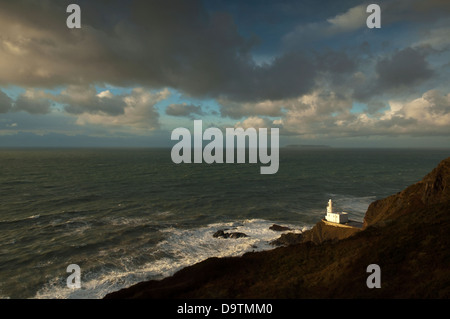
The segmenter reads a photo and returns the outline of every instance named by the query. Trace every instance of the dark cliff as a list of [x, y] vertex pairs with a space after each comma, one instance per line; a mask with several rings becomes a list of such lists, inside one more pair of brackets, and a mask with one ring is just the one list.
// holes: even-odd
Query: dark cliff
[[[241, 257], [225, 258], [211, 258], [182, 270], [172, 276], [159, 281], [144, 282], [108, 295], [104, 298], [450, 298], [450, 157], [440, 163], [436, 168], [421, 181], [396, 194], [370, 204], [365, 217], [363, 230], [339, 235], [340, 227], [332, 230], [321, 222], [300, 243], [263, 252], [247, 253]], [[366, 271], [368, 264], [378, 264], [381, 269], [381, 288], [368, 289], [365, 281], [369, 275]]]
[[407, 214], [412, 214], [416, 211], [441, 203], [448, 202], [450, 197], [450, 158], [444, 160], [431, 172], [420, 181], [408, 187], [404, 190], [396, 194], [374, 202], [369, 206], [364, 219], [364, 227], [375, 224], [379, 222], [388, 222], [392, 219]]

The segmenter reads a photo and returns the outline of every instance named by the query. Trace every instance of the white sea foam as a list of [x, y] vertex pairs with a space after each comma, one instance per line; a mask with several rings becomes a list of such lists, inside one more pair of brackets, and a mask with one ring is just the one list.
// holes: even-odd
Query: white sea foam
[[[124, 288], [145, 280], [160, 279], [171, 275], [182, 268], [212, 257], [239, 256], [250, 251], [260, 251], [275, 248], [268, 243], [280, 236], [282, 233], [268, 229], [274, 222], [258, 219], [252, 219], [238, 222], [217, 223], [194, 229], [180, 229], [172, 227], [160, 230], [165, 235], [165, 239], [157, 244], [154, 254], [158, 253], [161, 257], [153, 261], [140, 266], [134, 266], [131, 258], [125, 257], [118, 263], [122, 264], [121, 270], [115, 270], [103, 268], [95, 274], [89, 273], [84, 276], [82, 268], [81, 289], [66, 288], [65, 278], [55, 279], [49, 282], [37, 292], [35, 298], [63, 298], [90, 299], [101, 298], [108, 293]], [[213, 233], [223, 228], [227, 232], [244, 232], [248, 237], [234, 238], [214, 238]], [[299, 233], [309, 228], [282, 224], [284, 225], [291, 228], [291, 232]]]
[[[157, 245], [175, 257], [178, 256], [182, 257], [190, 263], [194, 263], [209, 257], [214, 256], [220, 257], [225, 256], [237, 256], [249, 251], [259, 251], [274, 248], [268, 243], [279, 237], [281, 233], [268, 229], [274, 222], [258, 219], [253, 219], [240, 222], [218, 223], [195, 229], [185, 229], [169, 228], [162, 231], [171, 235], [164, 241]], [[216, 238], [212, 237], [213, 233], [224, 228], [226, 232], [241, 232], [249, 236], [234, 239], [228, 238]], [[303, 230], [295, 226], [287, 225], [296, 232], [300, 232]]]

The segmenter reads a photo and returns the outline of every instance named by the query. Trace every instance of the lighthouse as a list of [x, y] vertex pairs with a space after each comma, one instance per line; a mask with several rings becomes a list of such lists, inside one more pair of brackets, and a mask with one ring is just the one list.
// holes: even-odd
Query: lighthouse
[[327, 221], [340, 224], [347, 223], [348, 221], [348, 214], [344, 212], [334, 212], [333, 209], [333, 204], [331, 199], [329, 199], [327, 209], [327, 213], [325, 218], [326, 220]]
[[332, 200], [330, 199], [329, 198], [327, 209], [327, 214], [332, 214], [333, 212]]

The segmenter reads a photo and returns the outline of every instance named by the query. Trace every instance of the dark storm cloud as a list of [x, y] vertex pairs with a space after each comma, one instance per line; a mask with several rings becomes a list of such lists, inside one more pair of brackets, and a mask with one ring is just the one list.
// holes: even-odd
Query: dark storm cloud
[[385, 89], [394, 88], [412, 85], [427, 79], [433, 75], [433, 71], [431, 70], [430, 66], [426, 60], [426, 55], [419, 50], [411, 48], [406, 48], [397, 52], [393, 56], [379, 60], [376, 66], [376, 71], [379, 76], [379, 85], [381, 89]]
[[311, 57], [295, 52], [279, 56], [272, 64], [256, 65], [249, 52], [257, 42], [256, 37], [242, 37], [230, 14], [222, 12], [207, 12], [200, 1], [171, 0], [167, 1], [134, 1], [130, 2], [106, 1], [79, 1], [82, 12], [82, 28], [70, 30], [65, 26], [65, 20], [68, 15], [65, 11], [66, 2], [50, 2], [20, 1], [7, 3], [0, 8], [0, 27], [2, 31], [0, 50], [0, 66], [3, 71], [0, 75], [0, 84], [41, 87], [54, 87], [64, 85], [89, 85], [95, 83], [108, 83], [121, 86], [144, 85], [154, 88], [172, 87], [193, 96], [218, 96], [244, 101], [282, 98], [299, 95], [308, 91], [313, 86], [315, 71]]
[[0, 113], [6, 113], [10, 110], [12, 106], [12, 102], [11, 98], [2, 91], [0, 89]]
[[222, 92], [223, 97], [234, 100], [241, 101], [251, 101], [278, 100], [298, 96], [306, 93], [314, 87], [316, 73], [315, 62], [313, 57], [300, 52], [292, 52], [283, 55], [275, 59], [271, 64], [267, 64], [260, 66], [248, 65], [244, 66], [225, 84], [225, 88]]
[[399, 0], [395, 1], [388, 1], [379, 4], [383, 11], [383, 23], [389, 24], [401, 21], [407, 21], [417, 23], [431, 23], [443, 18], [447, 18], [450, 11], [450, 2], [446, 0]]
[[[319, 136], [378, 136], [449, 134], [450, 112], [448, 81], [449, 23], [450, 2], [441, 0], [396, 0], [380, 2], [382, 13], [382, 29], [367, 30], [367, 2], [355, 0], [317, 2], [313, 0], [251, 1], [227, 0], [131, 0], [78, 0], [82, 13], [82, 29], [66, 28], [66, 6], [74, 1], [28, 0], [0, 1], [0, 88], [0, 113], [10, 112], [9, 128], [24, 131], [29, 128], [34, 132], [81, 132], [82, 127], [93, 135], [103, 132], [140, 136], [178, 122], [206, 115], [221, 117], [218, 122], [235, 120], [246, 126], [280, 126], [282, 134], [294, 134], [315, 138]], [[167, 105], [172, 91], [180, 96], [171, 100], [180, 104]], [[42, 121], [38, 128], [33, 119], [54, 121], [53, 127]], [[214, 101], [209, 108], [203, 99]], [[166, 115], [186, 117], [180, 120]], [[202, 106], [183, 101], [196, 101]]]
[[409, 47], [395, 51], [392, 55], [378, 59], [375, 65], [375, 69], [376, 77], [370, 81], [364, 83], [360, 83], [355, 86], [354, 97], [358, 100], [367, 101], [374, 96], [385, 93], [393, 92], [397, 93], [410, 90], [432, 77], [435, 73], [431, 66], [427, 61], [427, 51], [420, 48], [414, 48]]
[[338, 87], [342, 85], [348, 85], [348, 81], [349, 77], [353, 72], [357, 71], [358, 65], [358, 58], [353, 54], [343, 51], [330, 50], [326, 50], [323, 52], [316, 52], [316, 61], [317, 66], [316, 68], [319, 74], [323, 77], [327, 78], [327, 81], [331, 82], [333, 86]]
[[20, 95], [17, 99], [14, 104], [14, 111], [25, 111], [31, 114], [46, 114], [50, 112], [51, 105], [52, 101], [47, 98], [43, 92], [31, 90]]
[[[175, 1], [171, 4], [150, 1], [148, 2], [136, 2], [132, 8], [131, 19], [145, 35], [141, 37], [145, 41], [146, 51], [153, 54], [154, 59], [144, 59], [143, 64], [152, 71], [147, 76], [157, 75], [156, 83], [170, 86], [192, 95], [201, 96], [224, 97], [235, 100], [245, 101], [271, 99], [278, 99], [301, 94], [310, 89], [313, 83], [314, 71], [311, 59], [300, 53], [292, 53], [281, 56], [269, 65], [255, 65], [249, 52], [258, 41], [253, 37], [244, 38], [239, 32], [231, 16], [225, 12], [207, 13], [199, 1]], [[155, 63], [158, 67], [154, 71]]]
[[336, 74], [340, 74], [347, 73], [354, 71], [357, 65], [356, 61], [345, 52], [344, 51], [326, 50], [328, 51], [317, 53], [318, 67], [321, 71], [322, 70]]

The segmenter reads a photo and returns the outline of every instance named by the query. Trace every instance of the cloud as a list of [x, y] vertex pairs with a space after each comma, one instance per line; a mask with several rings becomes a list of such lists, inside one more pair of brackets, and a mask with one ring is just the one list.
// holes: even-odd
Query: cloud
[[[430, 108], [430, 113], [434, 116], [447, 116], [450, 112], [450, 93], [444, 95], [441, 91], [437, 90], [429, 90], [422, 95], [422, 100], [427, 103]], [[448, 122], [442, 121], [442, 125], [448, 124]]]
[[417, 24], [423, 23], [428, 25], [441, 19], [447, 19], [450, 9], [450, 5], [448, 1], [442, 0], [397, 0], [395, 1], [389, 1], [380, 4], [382, 12], [382, 20], [383, 25], [389, 25], [401, 21], [405, 22], [405, 21]]
[[55, 100], [64, 105], [67, 112], [73, 114], [89, 113], [93, 114], [98, 113], [108, 114], [113, 116], [123, 114], [124, 110], [127, 105], [125, 102], [125, 95], [113, 95], [108, 89], [97, 94], [97, 90], [91, 85], [87, 86], [83, 85], [71, 85], [62, 91], [60, 95], [55, 97]]
[[129, 131], [137, 134], [159, 129], [159, 115], [154, 106], [156, 103], [165, 99], [170, 95], [170, 91], [166, 89], [156, 93], [152, 93], [147, 91], [142, 88], [136, 88], [128, 95], [121, 96], [125, 105], [122, 114], [113, 114], [102, 111], [98, 111], [94, 113], [86, 111], [77, 115], [76, 125], [99, 125], [105, 127], [113, 128], [118, 131]]
[[[105, 128], [115, 128], [119, 131], [138, 132], [159, 129], [159, 114], [155, 108], [155, 104], [169, 97], [170, 92], [167, 88], [155, 93], [143, 88], [134, 88], [131, 92], [114, 95], [109, 89], [99, 92], [92, 86], [82, 86], [70, 85], [59, 93], [49, 93], [43, 90], [29, 89], [17, 97], [16, 101], [12, 101], [7, 95], [0, 91], [0, 105], [5, 105], [5, 112], [17, 113], [19, 110], [35, 116], [48, 116], [50, 120], [55, 120], [55, 116], [65, 117], [68, 122], [81, 126], [94, 125], [99, 125]], [[34, 127], [28, 117], [20, 119], [23, 129]], [[60, 132], [62, 127], [56, 126]], [[13, 106], [8, 109], [8, 103]], [[55, 127], [47, 125], [49, 129]], [[74, 130], [71, 123], [71, 130]], [[56, 116], [48, 115], [51, 113]]]
[[307, 135], [307, 136], [319, 134], [329, 134], [334, 131], [339, 131], [338, 126], [345, 121], [354, 116], [349, 112], [352, 106], [352, 102], [350, 96], [345, 96], [339, 93], [325, 90], [317, 90], [312, 93], [302, 96], [297, 99], [297, 103], [292, 105], [287, 111], [283, 120], [283, 128], [282, 132], [289, 132], [292, 134]]
[[410, 125], [402, 125], [401, 128], [403, 131], [413, 135], [431, 135], [450, 134], [450, 93], [444, 94], [437, 90], [430, 90], [426, 92], [419, 98], [404, 102], [398, 101], [390, 101], [390, 110], [386, 112], [380, 120], [383, 122], [395, 124], [395, 120], [411, 120]]
[[[365, 2], [344, 10], [345, 4], [333, 6], [329, 3], [325, 4], [321, 4], [321, 13], [314, 14], [321, 18], [317, 21], [311, 21], [310, 19], [306, 22], [301, 21], [283, 36], [283, 43], [286, 49], [294, 49], [303, 48], [308, 45], [314, 45], [318, 43], [324, 43], [348, 36], [349, 33], [366, 29], [366, 19], [371, 14], [366, 12], [366, 8], [372, 2]], [[450, 11], [450, 6], [448, 1], [442, 0], [424, 1], [426, 0], [396, 0], [394, 1], [386, 1], [379, 3], [381, 10], [382, 32], [384, 37], [389, 41], [393, 37], [383, 31], [390, 27], [393, 31], [401, 24], [407, 24], [411, 31], [411, 34], [417, 30], [426, 34], [433, 24], [438, 24], [448, 20], [448, 15]], [[445, 28], [433, 34], [429, 35], [436, 39], [443, 37], [444, 42], [449, 42], [445, 38]], [[365, 38], [376, 39], [376, 33], [363, 33]], [[436, 41], [429, 41], [439, 47], [443, 47]], [[360, 36], [357, 33], [353, 39], [358, 40]], [[396, 42], [401, 42], [406, 39], [400, 39]]]
[[[281, 126], [281, 134], [295, 134], [305, 136], [356, 136], [408, 134], [432, 134], [434, 124], [437, 134], [445, 134], [448, 121], [448, 95], [445, 90], [448, 79], [448, 19], [449, 5], [446, 1], [396, 0], [382, 4], [382, 29], [368, 31], [365, 26], [366, 4], [328, 2], [324, 4], [290, 2], [274, 5], [244, 6], [259, 23], [253, 28], [242, 13], [216, 11], [218, 4], [195, 0], [143, 1], [79, 1], [82, 11], [82, 28], [71, 30], [66, 27], [66, 7], [71, 1], [20, 1], [2, 1], [0, 12], [0, 87], [0, 113], [9, 112], [14, 115], [53, 116], [57, 113], [79, 128], [89, 131], [94, 128], [112, 132], [141, 133], [159, 129], [161, 118], [173, 122], [186, 120], [160, 116], [154, 105], [169, 96], [168, 88], [186, 98], [177, 104], [171, 104], [164, 110], [167, 115], [190, 118], [214, 115], [232, 119], [242, 125]], [[214, 110], [184, 101], [202, 101], [203, 97], [220, 105], [219, 114]], [[26, 92], [18, 95], [10, 93], [7, 89], [15, 86]], [[127, 88], [120, 93], [113, 89], [97, 89], [112, 86]], [[15, 121], [24, 131], [31, 122]], [[268, 9], [274, 6], [280, 11], [273, 16]], [[229, 9], [237, 4], [227, 4], [219, 7]], [[255, 63], [254, 55], [265, 56]], [[267, 22], [275, 16], [279, 19], [275, 22]], [[302, 14], [289, 12], [295, 8]], [[354, 108], [354, 102], [363, 102]], [[230, 121], [219, 118], [216, 122]], [[281, 20], [289, 15], [289, 21]]]
[[354, 97], [358, 100], [369, 101], [373, 96], [387, 94], [398, 94], [404, 92], [417, 90], [415, 89], [427, 80], [431, 79], [436, 74], [427, 60], [428, 51], [420, 48], [407, 47], [400, 50], [397, 50], [388, 56], [378, 58], [375, 63], [374, 68], [374, 77], [369, 77], [363, 76], [359, 82], [354, 85]]
[[22, 86], [50, 87], [70, 83], [76, 83], [95, 80], [96, 74], [103, 73], [109, 68], [103, 69], [100, 73], [98, 68], [106, 67], [108, 63], [103, 63], [99, 57], [108, 55], [104, 47], [102, 49], [100, 34], [95, 35], [94, 30], [87, 25], [78, 32], [68, 29], [65, 25], [65, 12], [64, 1], [58, 2], [14, 1], [16, 2], [2, 2], [0, 13], [0, 26], [2, 33], [0, 40], [0, 67], [2, 71], [0, 78], [0, 84], [14, 84]]
[[391, 57], [382, 59], [376, 64], [376, 71], [379, 77], [379, 86], [383, 89], [393, 88], [412, 85], [429, 78], [434, 74], [425, 58], [427, 56], [418, 50], [408, 47], [393, 54]]
[[224, 83], [224, 88], [218, 94], [219, 97], [237, 101], [246, 102], [270, 100], [278, 100], [297, 96], [308, 92], [314, 87], [316, 72], [314, 57], [301, 52], [289, 52], [274, 59], [272, 63], [256, 66], [251, 64], [237, 70], [233, 77], [229, 79], [228, 83]]
[[166, 89], [153, 93], [143, 88], [135, 88], [129, 93], [114, 94], [109, 90], [104, 90], [97, 93], [97, 89], [91, 85], [90, 86], [78, 85], [70, 85], [59, 94], [53, 96], [53, 100], [64, 106], [64, 110], [69, 114], [76, 117], [76, 124], [84, 126], [90, 124], [99, 125], [125, 131], [133, 130], [137, 131], [154, 130], [159, 128], [159, 114], [154, 107], [156, 103], [169, 97], [170, 91]]
[[33, 114], [26, 112], [12, 112], [7, 115], [5, 129], [0, 131], [0, 135], [7, 134], [7, 135], [16, 134], [20, 132], [26, 132], [44, 136], [50, 132], [71, 135], [78, 133], [81, 133], [86, 130], [75, 125], [74, 124], [74, 119], [61, 112], [53, 111], [45, 114]]
[[330, 24], [325, 32], [329, 35], [342, 32], [348, 32], [353, 31], [366, 26], [366, 21], [367, 17], [366, 8], [367, 6], [365, 4], [350, 8], [349, 10], [342, 14], [337, 15], [334, 17], [327, 19], [327, 22]]
[[25, 111], [32, 114], [45, 114], [51, 112], [51, 102], [49, 98], [49, 95], [42, 91], [37, 90], [33, 89], [29, 89], [18, 97], [14, 104], [14, 111]]
[[[342, 83], [346, 75], [358, 67], [358, 60], [343, 51], [332, 50], [316, 53], [305, 52], [301, 37], [330, 36], [354, 31], [364, 27], [366, 18], [365, 5], [354, 6], [337, 14], [332, 14], [324, 20], [301, 25], [286, 36], [285, 40], [300, 45], [298, 49], [283, 52], [266, 63], [255, 64], [251, 53], [257, 43], [252, 36], [243, 37], [230, 13], [207, 11], [202, 1], [149, 1], [137, 0], [125, 4], [119, 1], [101, 2], [82, 1], [82, 28], [70, 30], [65, 25], [65, 2], [37, 2], [24, 0], [4, 4], [0, 13], [0, 28], [2, 32], [0, 39], [0, 84], [50, 88], [66, 86], [67, 112], [78, 114], [90, 109], [114, 115], [124, 111], [123, 101], [114, 97], [98, 96], [92, 86], [105, 83], [125, 87], [137, 86], [158, 89], [171, 87], [189, 96], [213, 98], [241, 103], [248, 103], [283, 100], [310, 93], [317, 87], [317, 76], [325, 72], [335, 84]], [[380, 61], [377, 67], [381, 82], [387, 84], [383, 88], [390, 88], [388, 84], [396, 81], [392, 66], [410, 76], [400, 79], [399, 83], [407, 83], [408, 79], [430, 76], [423, 55], [405, 51], [402, 56]], [[82, 97], [75, 104], [76, 89], [89, 98], [89, 105], [85, 104]], [[405, 60], [418, 64], [413, 71], [405, 65]], [[367, 95], [367, 90], [359, 92], [361, 96]], [[24, 14], [23, 6], [30, 9]]]
[[322, 84], [325, 83], [334, 87], [353, 86], [353, 84], [348, 82], [353, 81], [352, 77], [354, 73], [358, 71], [360, 59], [355, 56], [355, 54], [349, 53], [344, 50], [340, 51], [328, 49], [321, 52], [317, 52], [315, 57], [317, 74], [316, 79], [316, 86], [324, 85]]
[[267, 119], [255, 116], [252, 116], [247, 118], [243, 121], [242, 122], [238, 122], [235, 124], [235, 128], [241, 127], [244, 129], [250, 128], [254, 128], [257, 130], [260, 128], [269, 128], [274, 126], [270, 124], [272, 123]]
[[[0, 11], [0, 28], [2, 32], [0, 39], [0, 85], [15, 85], [29, 87], [91, 86], [100, 83], [106, 83], [118, 86], [145, 86], [159, 89], [170, 87], [192, 96], [203, 97], [222, 97], [242, 101], [251, 101], [269, 99], [279, 99], [304, 93], [311, 89], [314, 83], [314, 68], [310, 57], [300, 52], [283, 53], [270, 64], [256, 65], [251, 55], [251, 50], [257, 43], [253, 37], [243, 38], [230, 14], [222, 12], [207, 12], [201, 1], [133, 1], [126, 4], [116, 1], [103, 3], [101, 16], [97, 5], [91, 1], [82, 2], [82, 28], [70, 30], [65, 25], [65, 3], [55, 2], [37, 2], [24, 0], [5, 4]], [[78, 112], [85, 107], [81, 103], [80, 108], [71, 112]], [[27, 14], [23, 13], [26, 6]]]
[[220, 112], [222, 117], [228, 117], [232, 118], [237, 119], [248, 116], [259, 115], [275, 117], [283, 115], [283, 109], [293, 102], [288, 99], [275, 101], [271, 100], [266, 100], [259, 102], [249, 102], [241, 103], [232, 101], [225, 99], [218, 99], [218, 103], [221, 105]]
[[447, 136], [450, 132], [450, 93], [445, 94], [437, 90], [429, 90], [419, 98], [389, 101], [388, 108], [383, 111], [378, 108], [378, 112], [370, 115], [363, 112], [356, 113], [350, 112], [352, 105], [350, 96], [344, 96], [330, 92], [329, 93], [318, 91], [310, 95], [306, 95], [298, 99], [297, 106], [290, 108], [282, 119], [283, 128], [280, 132], [284, 134], [295, 134], [307, 137], [349, 137], [372, 136], [396, 136], [400, 135], [419, 136]]
[[351, 8], [344, 12], [331, 17], [325, 20], [316, 22], [312, 22], [297, 25], [293, 30], [284, 35], [283, 40], [286, 47], [291, 48], [301, 47], [306, 43], [314, 42], [320, 39], [328, 38], [337, 35], [355, 31], [366, 26], [366, 20], [368, 15], [366, 12], [367, 5], [362, 4]]
[[[238, 33], [231, 19], [225, 15], [221, 16], [209, 16], [199, 1], [190, 1], [173, 0], [169, 1], [135, 1], [125, 4], [118, 1], [96, 3], [89, 1], [82, 2], [82, 29], [69, 30], [65, 24], [65, 2], [49, 2], [19, 1], [3, 4], [0, 13], [0, 27], [2, 31], [0, 42], [0, 83], [27, 86], [85, 85], [100, 82], [122, 85], [134, 83], [152, 86], [156, 88], [170, 86], [177, 88], [185, 86], [192, 91], [205, 92], [220, 82], [220, 75], [226, 71], [226, 65], [236, 65], [235, 53], [241, 52], [245, 53], [245, 41]], [[204, 81], [192, 78], [199, 73], [205, 73]]]
[[166, 109], [166, 113], [167, 115], [176, 116], [184, 116], [186, 117], [194, 115], [194, 114], [199, 115], [203, 115], [205, 114], [202, 109], [201, 106], [192, 105], [192, 104], [183, 103], [181, 104], [170, 104]]
[[6, 113], [11, 110], [12, 105], [12, 101], [10, 97], [1, 90], [0, 91], [0, 113]]
[[421, 35], [420, 40], [414, 43], [414, 47], [425, 47], [430, 46], [435, 49], [440, 51], [444, 50], [448, 50], [450, 46], [450, 37], [448, 36], [450, 33], [450, 21], [446, 21], [447, 25], [442, 26], [442, 25], [435, 27], [435, 28], [423, 30]]

